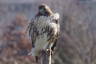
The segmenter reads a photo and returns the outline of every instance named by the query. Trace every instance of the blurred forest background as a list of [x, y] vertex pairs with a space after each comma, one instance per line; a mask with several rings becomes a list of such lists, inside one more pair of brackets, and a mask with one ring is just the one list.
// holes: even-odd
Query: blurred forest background
[[61, 19], [60, 17], [61, 32], [60, 37], [58, 42], [56, 54], [54, 56], [55, 64], [96, 64], [96, 0], [0, 0], [0, 64], [34, 64], [32, 57], [28, 56], [27, 55], [28, 51], [30, 51], [31, 47], [31, 43], [28, 37], [25, 33], [25, 30], [28, 23], [30, 19], [34, 17], [34, 16], [37, 12], [37, 8], [39, 4], [44, 3], [45, 3], [51, 7], [53, 11], [58, 12], [60, 13]]

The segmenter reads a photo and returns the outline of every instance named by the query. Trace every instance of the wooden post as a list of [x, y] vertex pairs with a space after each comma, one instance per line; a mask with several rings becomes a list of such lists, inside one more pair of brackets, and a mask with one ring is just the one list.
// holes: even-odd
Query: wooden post
[[50, 51], [49, 60], [49, 64], [51, 64], [51, 46], [49, 50]]
[[47, 55], [49, 54], [45, 52], [47, 51], [42, 51], [41, 54], [40, 59], [38, 64], [51, 64], [51, 48], [50, 50], [50, 55]]

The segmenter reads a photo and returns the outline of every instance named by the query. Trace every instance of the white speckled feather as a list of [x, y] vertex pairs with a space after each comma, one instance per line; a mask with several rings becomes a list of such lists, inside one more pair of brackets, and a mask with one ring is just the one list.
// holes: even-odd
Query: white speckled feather
[[[50, 26], [50, 28], [53, 28], [55, 36], [59, 30], [57, 29], [59, 29], [59, 25], [53, 22], [52, 23], [53, 19], [57, 19], [55, 20], [59, 19], [59, 14], [57, 13], [55, 14], [47, 17], [45, 16], [41, 16], [38, 18], [34, 19], [34, 24], [36, 27], [39, 33], [42, 33], [42, 28], [47, 27], [45, 26]], [[36, 38], [35, 44], [35, 48], [32, 49], [32, 55], [34, 56], [38, 56], [38, 55], [40, 51], [41, 50], [45, 50], [47, 47], [49, 43], [48, 38], [48, 33], [46, 33], [48, 32], [44, 33], [41, 35], [35, 36]]]

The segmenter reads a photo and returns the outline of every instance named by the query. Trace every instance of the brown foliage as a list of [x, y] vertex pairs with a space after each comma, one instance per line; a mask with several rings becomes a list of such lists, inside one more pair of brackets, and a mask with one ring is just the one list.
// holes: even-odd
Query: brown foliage
[[31, 48], [31, 44], [29, 40], [26, 35], [24, 27], [26, 26], [28, 21], [27, 21], [25, 17], [21, 15], [22, 16], [18, 15], [17, 15], [15, 20], [13, 20], [13, 22], [9, 25], [6, 27], [5, 28], [5, 32], [4, 30], [2, 38], [4, 41], [1, 46], [2, 46], [0, 50], [0, 63], [5, 63], [3, 64], [9, 63], [10, 64], [17, 63], [21, 64], [23, 62], [24, 63], [25, 61], [25, 64], [28, 63], [26, 64], [30, 64], [30, 62], [33, 62], [31, 56], [29, 56], [27, 55], [29, 51]]

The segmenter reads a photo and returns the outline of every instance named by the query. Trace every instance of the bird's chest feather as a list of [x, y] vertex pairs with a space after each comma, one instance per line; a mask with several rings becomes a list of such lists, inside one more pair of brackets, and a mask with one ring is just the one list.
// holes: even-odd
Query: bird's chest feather
[[48, 44], [48, 36], [47, 31], [46, 33], [44, 27], [46, 26], [39, 26], [38, 30], [39, 34], [37, 37], [36, 42], [35, 44], [37, 49], [46, 49], [46, 48]]
[[48, 18], [43, 17], [45, 18], [41, 17], [38, 19], [37, 20], [35, 24], [39, 35], [37, 36], [43, 36], [44, 33], [45, 35], [46, 29], [46, 28], [49, 24], [50, 19], [49, 21]]
[[[50, 19], [49, 21], [48, 18], [39, 18], [35, 25], [36, 25], [37, 30], [38, 34], [38, 37], [37, 35], [35, 46], [36, 44], [36, 48], [40, 48], [39, 49], [43, 47], [43, 49], [45, 49], [48, 43], [48, 31], [47, 33], [46, 28], [49, 24]], [[39, 45], [39, 46], [38, 47], [38, 45]]]
[[[49, 17], [39, 17], [41, 18], [37, 19], [35, 23], [38, 34], [38, 38], [43, 38], [41, 39], [45, 38], [48, 39], [48, 35], [50, 31], [50, 29], [53, 29], [55, 35], [58, 31], [58, 27], [59, 28], [57, 24], [51, 21], [53, 20]], [[46, 38], [45, 36], [46, 34]]]

